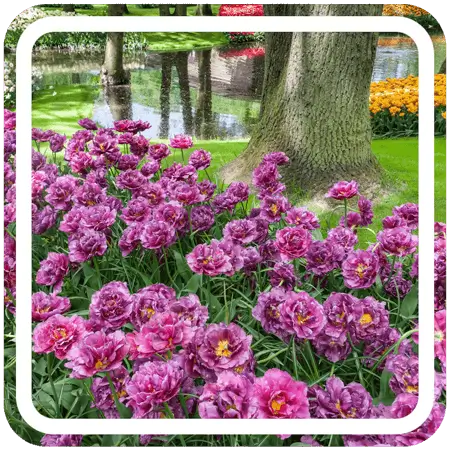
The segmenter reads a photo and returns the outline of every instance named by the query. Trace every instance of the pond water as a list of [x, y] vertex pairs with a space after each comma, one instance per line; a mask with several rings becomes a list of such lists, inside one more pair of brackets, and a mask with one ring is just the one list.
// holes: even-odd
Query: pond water
[[[151, 122], [152, 128], [146, 132], [148, 138], [163, 138], [184, 132], [195, 136], [200, 139], [244, 139], [250, 136], [252, 128], [257, 121], [264, 74], [264, 47], [233, 47], [187, 52], [141, 52], [124, 55], [124, 65], [131, 75], [130, 86], [103, 88], [98, 87], [100, 69], [103, 57], [103, 52], [86, 52], [82, 53], [50, 51], [36, 53], [33, 57], [33, 66], [43, 74], [37, 83], [40, 90], [54, 90], [56, 95], [68, 86], [77, 85], [88, 86], [92, 95], [92, 118], [102, 126], [112, 126], [113, 121], [126, 118], [137, 118]], [[377, 81], [392, 77], [397, 78], [417, 74], [418, 64], [418, 52], [413, 42], [406, 38], [380, 38], [372, 80]], [[436, 67], [440, 67], [445, 54], [445, 42], [437, 38], [435, 42], [436, 56]]]

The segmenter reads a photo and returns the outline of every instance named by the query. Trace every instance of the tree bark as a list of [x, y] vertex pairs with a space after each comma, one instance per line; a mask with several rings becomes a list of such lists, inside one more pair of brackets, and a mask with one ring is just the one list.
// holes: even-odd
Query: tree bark
[[199, 83], [195, 120], [195, 134], [197, 138], [204, 139], [210, 139], [214, 138], [214, 126], [212, 108], [212, 96], [211, 73], [211, 50], [199, 51], [198, 67]]
[[[123, 85], [128, 84], [130, 80], [130, 73], [123, 68], [123, 56], [124, 34], [123, 32], [108, 32], [106, 40], [105, 57], [101, 73], [101, 80], [104, 85]], [[123, 12], [123, 4], [110, 4], [108, 7], [108, 16], [122, 16]]]
[[212, 8], [210, 4], [198, 4], [196, 10], [196, 15], [199, 16], [213, 16]]
[[182, 4], [178, 4], [175, 6], [175, 10], [173, 14], [175, 16], [186, 16], [187, 14], [187, 5]]
[[162, 63], [161, 72], [162, 76], [161, 81], [160, 100], [161, 118], [159, 132], [159, 138], [168, 138], [169, 134], [170, 105], [170, 94], [172, 79], [172, 56], [170, 53], [162, 54]]
[[132, 101], [131, 88], [129, 85], [121, 86], [110, 86], [104, 85], [104, 93], [105, 99], [110, 109], [111, 114], [114, 120], [115, 121], [128, 119], [132, 120]]
[[122, 7], [122, 13], [125, 14], [129, 14], [129, 10], [128, 9], [127, 4], [123, 4], [121, 5]]
[[439, 71], [439, 74], [446, 74], [446, 59], [444, 59], [444, 60]]
[[192, 106], [190, 94], [190, 90], [188, 68], [188, 52], [180, 52], [175, 55], [175, 64], [178, 75], [182, 108], [183, 121], [184, 125], [184, 132], [189, 135], [193, 134], [193, 121]]
[[168, 4], [160, 4], [159, 7], [159, 12], [160, 16], [169, 16], [171, 15], [170, 10], [170, 8]]
[[[260, 118], [245, 152], [221, 171], [226, 184], [237, 179], [249, 181], [253, 170], [267, 153], [275, 151], [284, 151], [292, 162], [283, 169], [284, 180], [289, 188], [305, 191], [317, 190], [321, 192], [340, 179], [357, 179], [362, 186], [375, 183], [379, 176], [379, 166], [371, 148], [371, 129], [368, 106], [370, 86], [376, 49], [377, 36], [372, 33], [267, 33], [265, 71]], [[382, 5], [298, 5], [265, 5], [265, 15], [340, 15], [345, 16], [368, 15], [381, 15]]]
[[63, 12], [75, 12], [75, 5], [73, 4], [63, 4]]

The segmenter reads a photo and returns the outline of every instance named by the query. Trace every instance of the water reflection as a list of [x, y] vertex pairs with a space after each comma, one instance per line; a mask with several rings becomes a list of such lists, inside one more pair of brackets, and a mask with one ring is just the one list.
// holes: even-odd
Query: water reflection
[[[259, 102], [262, 93], [264, 70], [264, 47], [237, 47], [188, 52], [141, 52], [124, 55], [124, 65], [131, 73], [131, 86], [111, 87], [105, 90], [99, 87], [93, 106], [92, 117], [103, 126], [110, 127], [115, 119], [138, 118], [151, 122], [152, 128], [145, 133], [148, 138], [164, 138], [182, 132], [194, 135], [200, 139], [232, 139], [247, 138], [258, 118]], [[33, 55], [33, 65], [44, 73], [41, 88], [51, 87], [57, 91], [74, 84], [99, 85], [99, 72], [103, 58], [103, 52], [82, 53], [50, 51]], [[413, 41], [402, 38], [389, 39], [381, 39], [378, 47], [373, 77], [375, 81], [393, 77], [403, 77], [410, 74], [417, 75], [418, 53]], [[440, 65], [445, 53], [445, 43], [434, 43], [437, 53], [436, 64]]]

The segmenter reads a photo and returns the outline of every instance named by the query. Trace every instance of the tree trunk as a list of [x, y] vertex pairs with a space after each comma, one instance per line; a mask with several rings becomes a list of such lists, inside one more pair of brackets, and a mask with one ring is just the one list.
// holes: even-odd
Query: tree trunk
[[162, 63], [161, 72], [162, 76], [161, 81], [160, 100], [161, 118], [159, 132], [159, 138], [168, 138], [169, 134], [170, 105], [170, 94], [172, 78], [172, 55], [169, 53], [162, 53]]
[[170, 8], [168, 4], [160, 4], [159, 7], [159, 12], [160, 16], [169, 16], [171, 15], [170, 10]]
[[197, 138], [204, 139], [212, 139], [214, 136], [214, 126], [212, 108], [212, 97], [211, 74], [211, 50], [199, 51], [198, 67], [199, 83], [195, 120], [195, 133]]
[[[128, 84], [130, 80], [130, 73], [123, 68], [123, 56], [124, 34], [123, 32], [109, 32], [107, 34], [104, 63], [102, 67], [101, 76], [102, 83], [105, 85], [123, 85]], [[122, 16], [123, 12], [123, 4], [114, 4], [112, 5], [108, 5], [108, 16]]]
[[186, 16], [187, 14], [187, 5], [179, 4], [178, 4], [175, 6], [175, 10], [173, 14], [175, 16]]
[[114, 121], [129, 119], [132, 120], [132, 101], [131, 88], [128, 84], [128, 86], [104, 86], [104, 95]]
[[[253, 170], [268, 152], [284, 151], [292, 162], [283, 170], [284, 180], [290, 188], [322, 191], [340, 179], [357, 179], [363, 187], [378, 180], [379, 166], [371, 148], [371, 127], [368, 107], [370, 86], [376, 49], [377, 36], [371, 33], [267, 33], [264, 86], [261, 103], [260, 119], [254, 130], [248, 146], [244, 153], [221, 171], [226, 184], [237, 179], [249, 181]], [[367, 15], [381, 15], [382, 5], [298, 5], [265, 5], [265, 15], [340, 15], [344, 16]]]
[[179, 82], [184, 127], [184, 132], [189, 135], [193, 134], [193, 119], [191, 99], [190, 94], [190, 90], [188, 68], [188, 52], [181, 52], [175, 55], [175, 65], [177, 70]]
[[446, 74], [446, 59], [444, 59], [444, 60], [439, 71], [439, 74]]
[[212, 9], [210, 4], [198, 4], [196, 10], [196, 15], [199, 16], [213, 16], [213, 14]]
[[75, 5], [73, 4], [64, 4], [63, 7], [63, 12], [75, 12]]
[[125, 14], [129, 14], [129, 10], [128, 9], [127, 4], [123, 4], [121, 5], [122, 7], [122, 13]]

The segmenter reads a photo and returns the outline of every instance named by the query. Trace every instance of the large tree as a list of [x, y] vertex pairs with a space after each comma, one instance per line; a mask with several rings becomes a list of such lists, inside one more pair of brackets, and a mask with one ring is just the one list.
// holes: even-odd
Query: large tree
[[[249, 181], [251, 172], [267, 152], [283, 151], [291, 158], [291, 164], [283, 170], [287, 185], [302, 190], [322, 190], [339, 179], [357, 179], [366, 186], [379, 178], [379, 166], [371, 148], [371, 130], [368, 107], [370, 86], [376, 50], [377, 36], [372, 33], [300, 33], [279, 32], [266, 34], [266, 54], [264, 82], [259, 122], [253, 131], [248, 147], [241, 156], [223, 168], [222, 175], [226, 183], [238, 179]], [[314, 5], [296, 4], [292, 5], [265, 5], [265, 14], [272, 16], [286, 15], [303, 16], [336, 16], [381, 15], [383, 5]]]
[[212, 50], [204, 50], [198, 52], [198, 67], [199, 87], [197, 96], [197, 100], [195, 116], [195, 133], [197, 138], [204, 139], [211, 139], [215, 137], [215, 125], [213, 120], [212, 101], [211, 59]]
[[63, 4], [63, 11], [66, 12], [75, 12], [75, 5], [73, 4]]
[[[123, 85], [129, 83], [129, 72], [124, 69], [123, 61], [124, 32], [109, 32], [107, 35], [105, 53], [105, 57], [101, 73], [101, 77], [103, 85]], [[108, 7], [108, 16], [123, 16], [123, 4], [110, 4]]]
[[213, 13], [212, 8], [210, 4], [198, 4], [196, 10], [196, 15], [201, 16], [213, 16]]
[[175, 12], [171, 13], [169, 4], [160, 4], [159, 6], [159, 10], [160, 16], [186, 16], [187, 14], [187, 5], [179, 4], [175, 5], [174, 11]]
[[445, 58], [440, 68], [439, 73], [440, 74], [446, 74], [446, 60]]

